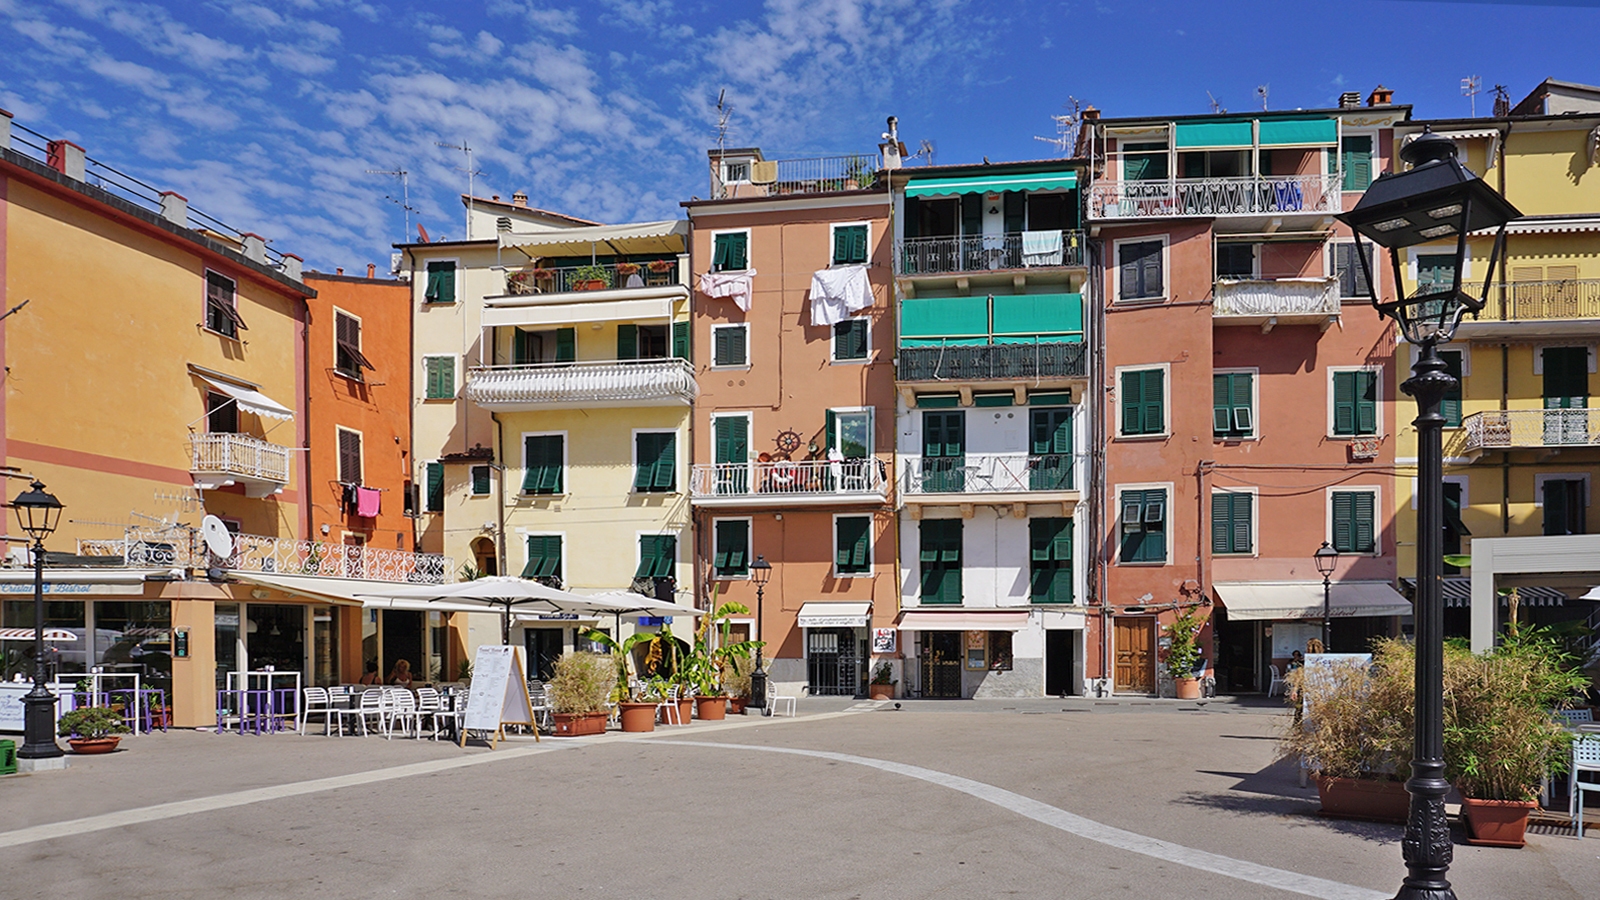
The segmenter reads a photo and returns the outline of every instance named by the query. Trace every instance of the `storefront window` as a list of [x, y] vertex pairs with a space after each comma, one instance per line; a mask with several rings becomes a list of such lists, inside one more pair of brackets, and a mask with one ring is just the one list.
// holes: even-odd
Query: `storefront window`
[[[378, 619], [379, 611], [375, 609], [364, 609], [361, 614], [362, 630], [362, 672], [366, 672], [369, 666], [374, 670], [378, 669], [379, 656], [378, 649]], [[380, 676], [386, 673], [379, 671]]]
[[248, 661], [252, 670], [261, 671], [270, 666], [279, 671], [303, 671], [305, 666], [305, 606], [252, 604], [246, 606], [246, 646]]
[[142, 601], [95, 601], [94, 606], [93, 646], [91, 650], [93, 664], [103, 666], [106, 673], [139, 675], [141, 686], [171, 692], [171, 625], [170, 604], [165, 601]]
[[[74, 641], [45, 642], [47, 674], [54, 681], [58, 673], [75, 675], [87, 672], [85, 605], [82, 601], [48, 601], [44, 603], [45, 627], [66, 629], [78, 636]], [[14, 680], [18, 672], [31, 681], [34, 665], [34, 644], [30, 641], [0, 641], [0, 652], [4, 653], [5, 680]], [[6, 599], [0, 606], [0, 626], [12, 628], [33, 628], [35, 624], [33, 599]]]
[[214, 611], [215, 656], [216, 664], [215, 680], [217, 691], [229, 688], [227, 674], [238, 670], [238, 645], [240, 621], [240, 605], [236, 603], [216, 603]]
[[339, 672], [337, 652], [338, 644], [337, 619], [332, 606], [315, 606], [311, 608], [313, 624], [313, 684], [321, 687], [339, 684]]
[[1011, 671], [1013, 664], [1013, 656], [1012, 651], [1013, 633], [1008, 631], [991, 631], [988, 636], [989, 658], [989, 671]]

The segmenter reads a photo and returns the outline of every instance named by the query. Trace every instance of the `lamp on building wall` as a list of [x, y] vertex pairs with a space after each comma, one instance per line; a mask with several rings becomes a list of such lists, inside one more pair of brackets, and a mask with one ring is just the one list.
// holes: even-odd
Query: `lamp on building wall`
[[47, 678], [44, 642], [45, 619], [43, 593], [44, 540], [56, 530], [63, 506], [56, 497], [45, 491], [42, 483], [34, 479], [28, 490], [18, 495], [12, 504], [19, 526], [33, 541], [32, 551], [34, 568], [34, 681], [32, 689], [24, 698], [24, 745], [16, 751], [19, 759], [53, 759], [65, 755], [55, 741], [56, 698], [46, 687]]
[[[1354, 208], [1336, 217], [1354, 231], [1358, 263], [1366, 277], [1369, 296], [1379, 314], [1394, 319], [1408, 342], [1418, 347], [1412, 376], [1400, 387], [1417, 402], [1418, 462], [1415, 723], [1412, 775], [1407, 784], [1411, 802], [1402, 849], [1408, 873], [1395, 900], [1453, 900], [1455, 895], [1446, 876], [1453, 854], [1444, 802], [1450, 786], [1444, 777], [1442, 694], [1442, 630], [1443, 516], [1441, 406], [1445, 394], [1460, 385], [1436, 354], [1436, 344], [1450, 342], [1463, 316], [1483, 309], [1497, 264], [1504, 266], [1506, 224], [1522, 215], [1507, 201], [1461, 165], [1455, 143], [1426, 129], [1400, 152], [1411, 169], [1385, 174], [1374, 181]], [[1449, 236], [1456, 240], [1455, 265], [1451, 284], [1420, 283], [1409, 298], [1402, 291], [1400, 250]], [[1472, 295], [1462, 289], [1468, 234], [1496, 228], [1494, 248], [1488, 259], [1482, 294]], [[1381, 302], [1362, 239], [1388, 249], [1395, 283], [1395, 301]]]
[[1331, 576], [1340, 553], [1325, 540], [1314, 554], [1314, 560], [1317, 570], [1323, 576], [1324, 600], [1322, 623], [1323, 652], [1331, 652], [1331, 633], [1330, 626], [1331, 604]]
[[766, 688], [767, 676], [763, 667], [762, 618], [764, 587], [769, 582], [773, 567], [764, 559], [764, 555], [758, 555], [756, 560], [749, 565], [751, 578], [757, 589], [756, 648], [756, 665], [751, 677], [751, 688], [750, 703], [762, 708], [766, 706]]

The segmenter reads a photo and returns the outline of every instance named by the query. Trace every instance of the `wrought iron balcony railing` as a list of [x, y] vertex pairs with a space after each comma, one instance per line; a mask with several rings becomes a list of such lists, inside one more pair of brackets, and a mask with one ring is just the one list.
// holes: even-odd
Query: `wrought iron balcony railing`
[[782, 461], [693, 465], [691, 479], [691, 495], [694, 500], [737, 500], [785, 502], [805, 498], [821, 499], [883, 499], [888, 479], [885, 461], [869, 457], [864, 459]]
[[660, 260], [652, 262], [542, 268], [530, 267], [506, 272], [506, 295], [546, 294], [601, 290], [668, 286], [679, 283], [679, 260]]
[[482, 407], [494, 410], [525, 410], [561, 404], [588, 403], [635, 406], [687, 405], [698, 395], [692, 365], [683, 359], [663, 359], [531, 364], [474, 368], [470, 370], [466, 393], [468, 399]]
[[191, 434], [191, 473], [195, 475], [220, 477], [226, 479], [241, 478], [284, 485], [289, 481], [290, 448], [268, 442], [243, 434], [211, 432]]
[[1001, 494], [1070, 491], [1074, 489], [1073, 456], [1069, 454], [1032, 455], [1026, 454], [969, 454], [959, 457], [902, 457], [901, 491], [908, 497], [933, 494]]
[[898, 351], [897, 378], [901, 381], [967, 381], [1011, 379], [1082, 378], [1087, 376], [1087, 347], [1084, 343], [1042, 342], [1023, 344], [1000, 344], [932, 347], [901, 347]]
[[128, 527], [122, 539], [78, 541], [79, 555], [120, 559], [123, 566], [145, 568], [222, 568], [235, 571], [361, 579], [389, 582], [443, 584], [455, 573], [450, 559], [444, 555], [244, 534], [234, 536], [233, 553], [222, 559], [209, 551], [195, 529], [178, 526], [162, 529]]
[[1465, 416], [1459, 452], [1472, 454], [1488, 450], [1503, 450], [1600, 446], [1600, 409], [1541, 409], [1488, 411]]
[[1337, 316], [1340, 311], [1339, 284], [1336, 278], [1292, 278], [1273, 280], [1244, 280], [1220, 279], [1214, 284], [1213, 318], [1272, 318]]
[[906, 238], [897, 244], [901, 275], [932, 275], [962, 272], [979, 272], [1040, 267], [1080, 267], [1084, 265], [1084, 234], [1076, 229], [1047, 234], [1060, 234], [1059, 246], [1049, 239], [1025, 238], [1023, 233], [981, 236], [949, 236]]
[[1600, 279], [1570, 279], [1521, 282], [1512, 282], [1506, 285], [1493, 285], [1485, 308], [1478, 316], [1478, 321], [1501, 320], [1519, 321], [1528, 320], [1555, 320], [1600, 319]]
[[1335, 213], [1340, 211], [1341, 198], [1340, 175], [1307, 175], [1210, 178], [1134, 181], [1100, 181], [1091, 185], [1088, 196], [1090, 218], [1098, 219], [1204, 216], [1275, 215], [1302, 213]]

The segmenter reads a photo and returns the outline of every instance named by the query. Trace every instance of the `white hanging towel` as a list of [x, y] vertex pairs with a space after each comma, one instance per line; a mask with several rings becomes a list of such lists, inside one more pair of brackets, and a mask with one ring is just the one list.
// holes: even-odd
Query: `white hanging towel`
[[1024, 266], [1061, 265], [1063, 246], [1061, 231], [1024, 231], [1022, 235], [1022, 252]]
[[708, 296], [720, 298], [731, 298], [742, 311], [749, 311], [751, 304], [753, 276], [757, 274], [755, 270], [746, 270], [738, 273], [710, 272], [703, 273], [699, 280], [699, 290]]
[[856, 265], [830, 268], [814, 271], [811, 287], [811, 317], [813, 325], [833, 325], [845, 320], [853, 312], [870, 307], [873, 301], [866, 265]]

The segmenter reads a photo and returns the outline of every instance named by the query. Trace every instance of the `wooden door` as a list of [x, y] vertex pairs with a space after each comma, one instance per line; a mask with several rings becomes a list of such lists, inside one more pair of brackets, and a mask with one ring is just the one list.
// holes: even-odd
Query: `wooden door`
[[1115, 657], [1114, 672], [1114, 687], [1115, 691], [1148, 692], [1154, 691], [1154, 620], [1147, 617], [1119, 617], [1114, 620]]

